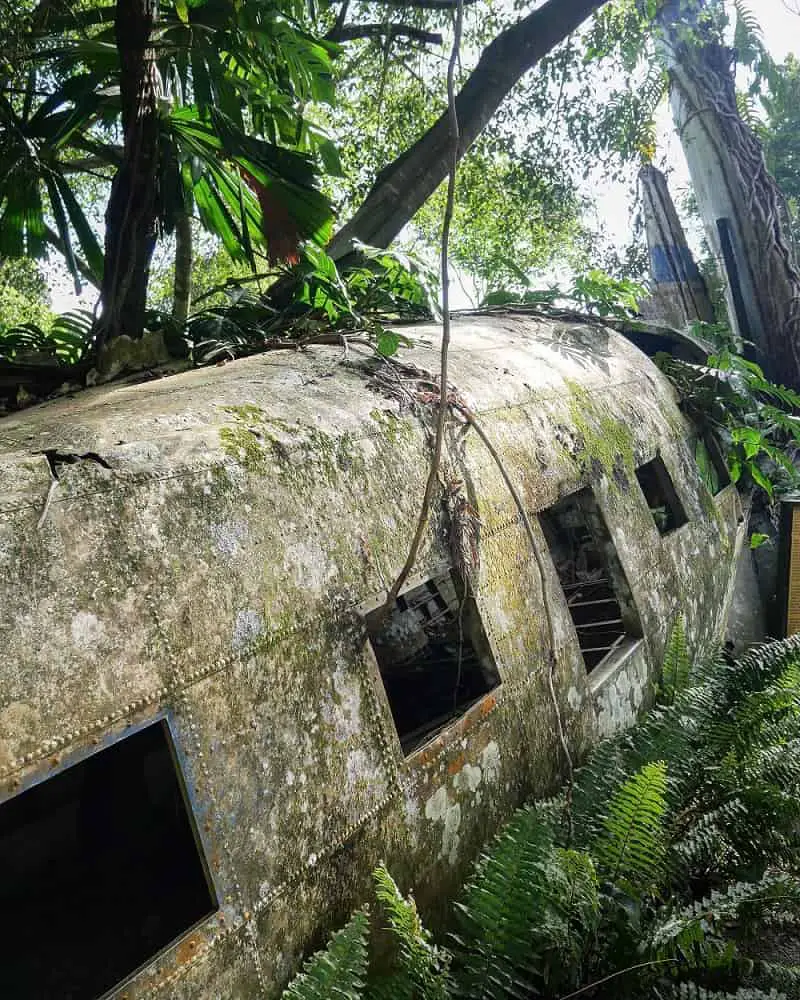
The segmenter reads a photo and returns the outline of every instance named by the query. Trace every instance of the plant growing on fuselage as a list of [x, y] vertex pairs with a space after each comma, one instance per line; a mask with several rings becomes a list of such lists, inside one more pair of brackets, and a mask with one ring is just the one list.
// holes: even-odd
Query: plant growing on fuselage
[[427, 267], [411, 255], [359, 245], [358, 249], [363, 263], [340, 272], [334, 260], [317, 246], [310, 243], [303, 248], [298, 264], [282, 271], [292, 284], [286, 295], [288, 302], [284, 308], [276, 308], [263, 297], [247, 292], [243, 283], [232, 290], [230, 305], [212, 307], [195, 313], [187, 323], [186, 337], [195, 361], [202, 364], [258, 352], [276, 346], [335, 340], [357, 335], [365, 339], [383, 356], [392, 356], [408, 339], [387, 324], [393, 321], [418, 320], [432, 317], [438, 311], [435, 278]]
[[679, 360], [665, 354], [657, 355], [656, 361], [681, 394], [686, 412], [700, 425], [712, 430], [721, 444], [732, 480], [762, 489], [770, 500], [795, 488], [799, 480], [792, 455], [800, 445], [800, 394], [791, 389], [770, 382], [756, 363], [723, 346], [702, 365]]
[[523, 272], [518, 272], [519, 286], [511, 289], [501, 288], [489, 292], [482, 301], [481, 306], [521, 305], [546, 309], [560, 305], [577, 309], [590, 315], [628, 319], [639, 312], [639, 301], [647, 296], [647, 289], [639, 283], [626, 279], [617, 279], [597, 267], [577, 276], [569, 290], [553, 285], [545, 289], [537, 289]]

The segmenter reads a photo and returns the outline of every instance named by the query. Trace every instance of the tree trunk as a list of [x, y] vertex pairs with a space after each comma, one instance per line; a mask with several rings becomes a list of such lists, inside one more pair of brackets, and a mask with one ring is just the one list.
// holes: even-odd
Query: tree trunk
[[[761, 144], [738, 113], [731, 63], [733, 52], [710, 40], [700, 47], [684, 44], [666, 22], [667, 37], [662, 51], [671, 76], [670, 93], [674, 121], [688, 162], [692, 183], [709, 241], [727, 277], [727, 298], [731, 325], [741, 339], [755, 343], [755, 357], [771, 380], [800, 389], [800, 276], [782, 225], [782, 195], [766, 167]], [[703, 7], [703, 0], [695, 0], [694, 15]]]
[[173, 296], [172, 319], [182, 327], [185, 323], [188, 316], [191, 300], [192, 270], [193, 255], [191, 217], [187, 213], [183, 212], [177, 216], [175, 227], [176, 245]]
[[149, 45], [152, 30], [157, 16], [158, 0], [116, 0], [115, 33], [120, 62], [120, 83], [124, 145], [122, 163], [115, 176], [106, 213], [105, 260], [101, 294], [102, 310], [98, 325], [97, 346], [124, 333], [138, 338], [143, 331], [150, 263], [155, 245], [160, 202], [158, 179], [159, 153], [159, 131], [158, 108], [159, 80], [154, 51]]
[[[461, 139], [459, 157], [465, 153], [491, 119], [504, 99], [523, 75], [582, 23], [592, 13], [603, 5], [607, 0], [551, 0], [496, 37], [484, 51], [477, 65], [457, 97], [456, 102]], [[447, 115], [443, 114], [433, 126], [412, 146], [381, 172], [368, 196], [350, 221], [337, 233], [328, 249], [331, 256], [339, 260], [351, 251], [354, 239], [381, 248], [386, 248], [447, 176], [449, 165], [449, 127]]]

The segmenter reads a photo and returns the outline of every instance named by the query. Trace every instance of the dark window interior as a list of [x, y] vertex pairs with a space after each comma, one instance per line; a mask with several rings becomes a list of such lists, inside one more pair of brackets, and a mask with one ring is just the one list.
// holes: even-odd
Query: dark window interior
[[366, 616], [366, 624], [404, 753], [410, 753], [500, 683], [474, 600], [466, 592], [455, 571], [431, 579], [399, 596], [391, 614], [382, 621], [380, 609]]
[[712, 495], [716, 495], [723, 489], [730, 484], [730, 477], [726, 462], [714, 437], [709, 433], [696, 438], [694, 444], [695, 458], [702, 480]]
[[686, 523], [687, 519], [683, 506], [676, 492], [671, 479], [660, 456], [656, 456], [653, 460], [639, 467], [636, 471], [637, 478], [659, 532], [664, 536]]
[[591, 490], [581, 490], [540, 514], [539, 518], [566, 600], [574, 624], [587, 671], [591, 671], [607, 656], [631, 638], [641, 635], [640, 624], [629, 588], [601, 513]]
[[217, 907], [198, 848], [166, 724], [160, 721], [147, 727], [0, 805], [0, 909], [4, 917], [0, 953], [0, 997], [18, 1000], [96, 1000]]

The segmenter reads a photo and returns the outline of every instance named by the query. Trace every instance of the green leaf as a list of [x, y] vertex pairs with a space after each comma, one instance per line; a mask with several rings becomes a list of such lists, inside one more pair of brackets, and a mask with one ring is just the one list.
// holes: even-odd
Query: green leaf
[[748, 470], [755, 483], [765, 490], [765, 491], [771, 499], [774, 494], [774, 485], [756, 464], [752, 463], [748, 466]]
[[769, 540], [769, 536], [766, 534], [756, 532], [751, 534], [750, 541], [750, 549], [754, 550], [758, 548]]
[[179, 19], [185, 24], [189, 24], [189, 9], [186, 0], [175, 0], [175, 6]]
[[401, 341], [401, 337], [393, 331], [383, 329], [378, 333], [376, 346], [378, 351], [382, 356], [390, 357], [396, 354], [399, 348]]

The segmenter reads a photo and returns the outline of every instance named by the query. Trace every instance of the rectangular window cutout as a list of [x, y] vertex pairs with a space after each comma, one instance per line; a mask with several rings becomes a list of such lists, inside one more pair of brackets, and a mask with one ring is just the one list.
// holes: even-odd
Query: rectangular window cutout
[[553, 560], [575, 628], [587, 671], [591, 672], [608, 656], [641, 636], [641, 627], [633, 599], [605, 522], [592, 492], [586, 489], [569, 496], [539, 515], [539, 520]]
[[365, 621], [403, 751], [407, 756], [501, 682], [480, 619], [474, 599], [466, 591], [456, 571], [449, 571], [401, 594], [388, 618], [381, 620], [381, 608], [366, 614]]
[[216, 900], [201, 856], [166, 722], [156, 722], [0, 804], [0, 912], [5, 913], [0, 978], [0, 996], [19, 1000], [66, 998], [70, 1000], [97, 1000], [217, 908]]
[[702, 481], [712, 495], [715, 496], [731, 483], [728, 467], [717, 442], [710, 432], [694, 438], [694, 450], [695, 458]]
[[665, 535], [677, 529], [687, 522], [687, 517], [662, 458], [658, 455], [652, 460], [636, 469], [636, 476], [659, 532]]

